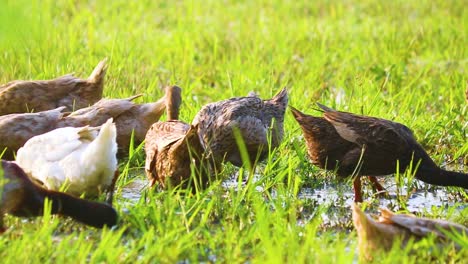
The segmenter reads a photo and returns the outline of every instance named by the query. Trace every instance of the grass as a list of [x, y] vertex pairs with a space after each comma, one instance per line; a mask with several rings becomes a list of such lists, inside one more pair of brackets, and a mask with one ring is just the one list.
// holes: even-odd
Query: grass
[[[285, 86], [289, 87], [291, 105], [310, 114], [319, 114], [313, 109], [315, 101], [342, 110], [382, 117], [407, 124], [438, 164], [445, 164], [457, 170], [467, 170], [467, 108], [464, 96], [467, 81], [467, 11], [464, 1], [349, 1], [120, 1], [16, 1], [0, 0], [0, 84], [16, 79], [46, 79], [72, 72], [86, 77], [99, 60], [108, 56], [109, 66], [104, 93], [106, 97], [126, 97], [139, 93], [146, 94], [140, 101], [154, 101], [162, 95], [163, 85], [176, 84], [183, 88], [181, 119], [190, 122], [203, 104], [235, 96], [242, 96], [253, 90], [267, 99]], [[120, 215], [119, 225], [112, 229], [99, 230], [83, 226], [68, 219], [49, 216], [25, 220], [7, 216], [8, 232], [0, 236], [0, 256], [3, 262], [74, 262], [78, 263], [151, 262], [171, 263], [184, 261], [195, 262], [304, 263], [354, 263], [357, 259], [357, 235], [351, 230], [349, 205], [344, 197], [323, 203], [314, 197], [303, 198], [304, 189], [336, 183], [334, 177], [308, 164], [301, 132], [288, 112], [285, 119], [285, 137], [283, 143], [258, 170], [257, 181], [231, 181], [230, 188], [218, 182], [197, 196], [188, 196], [176, 191], [150, 192], [145, 188], [136, 190], [141, 199], [129, 202], [125, 195], [134, 180], [144, 180], [144, 154], [141, 147], [136, 149], [128, 160], [121, 160], [121, 178], [118, 183], [116, 207]], [[461, 189], [425, 187], [414, 180], [407, 182], [401, 174], [398, 188], [416, 187], [428, 193], [444, 189], [447, 199], [441, 206], [419, 212], [423, 216], [446, 218], [466, 224], [468, 194]], [[428, 243], [420, 245], [416, 256], [396, 249], [378, 260], [383, 263], [415, 263], [429, 260]], [[466, 250], [457, 254], [447, 249], [435, 254], [436, 262], [462, 262], [468, 254]], [[322, 220], [324, 215], [334, 212], [339, 211], [339, 225], [331, 226]], [[394, 208], [406, 208], [407, 196], [389, 201]], [[228, 178], [237, 173], [237, 169], [227, 166], [224, 177]], [[343, 182], [337, 184], [338, 195], [351, 185]], [[372, 208], [378, 207], [379, 200], [368, 198]], [[395, 186], [394, 177], [387, 180]], [[248, 174], [241, 169], [239, 175]]]

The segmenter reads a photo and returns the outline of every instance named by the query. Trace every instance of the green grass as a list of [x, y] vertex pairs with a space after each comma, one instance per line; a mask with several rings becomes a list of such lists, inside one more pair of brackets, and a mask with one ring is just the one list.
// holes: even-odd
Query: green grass
[[[139, 102], [156, 100], [163, 94], [163, 85], [176, 84], [183, 88], [181, 119], [190, 122], [203, 104], [236, 96], [242, 96], [253, 90], [267, 99], [285, 86], [289, 87], [291, 105], [310, 114], [318, 114], [313, 108], [316, 101], [340, 109], [394, 120], [408, 125], [438, 164], [446, 162], [455, 169], [466, 171], [467, 135], [467, 110], [464, 94], [468, 80], [467, 27], [466, 1], [369, 1], [120, 1], [16, 1], [0, 0], [0, 84], [16, 79], [47, 79], [71, 72], [85, 77], [104, 56], [110, 58], [104, 93], [106, 97], [126, 97], [139, 93], [146, 94]], [[230, 187], [216, 183], [198, 196], [187, 196], [175, 191], [153, 193], [143, 188], [138, 202], [129, 202], [124, 196], [128, 184], [136, 179], [144, 180], [144, 152], [138, 148], [130, 159], [121, 161], [121, 178], [118, 183], [116, 206], [120, 215], [119, 225], [111, 230], [89, 228], [63, 218], [47, 216], [29, 220], [7, 217], [8, 232], [0, 236], [0, 257], [3, 262], [75, 262], [110, 263], [134, 261], [172, 263], [185, 260], [192, 262], [277, 263], [352, 263], [357, 260], [357, 239], [349, 221], [351, 211], [345, 208], [345, 199], [321, 205], [316, 200], [301, 198], [299, 194], [306, 186], [335, 183], [334, 177], [308, 164], [301, 132], [291, 114], [287, 113], [285, 120], [285, 137], [283, 143], [258, 170], [258, 180]], [[458, 204], [420, 213], [424, 216], [446, 218], [468, 224], [467, 193], [457, 188], [438, 188], [446, 191], [449, 200]], [[396, 249], [378, 260], [383, 263], [414, 263], [428, 260], [427, 245], [422, 244], [416, 256]], [[437, 262], [462, 262], [468, 255], [466, 251], [456, 254], [447, 249], [434, 255]], [[342, 217], [339, 227], [323, 223], [321, 215], [340, 210]], [[397, 208], [405, 208], [406, 196], [390, 201]], [[228, 166], [224, 172], [227, 179], [238, 169]], [[419, 183], [399, 181], [399, 188], [409, 184], [419, 188]], [[375, 209], [379, 201], [367, 198]], [[350, 183], [337, 183], [339, 188]]]

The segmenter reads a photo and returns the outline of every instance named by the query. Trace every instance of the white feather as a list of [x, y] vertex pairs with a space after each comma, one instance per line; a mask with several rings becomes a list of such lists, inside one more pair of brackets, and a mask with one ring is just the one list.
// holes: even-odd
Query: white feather
[[83, 192], [90, 196], [95, 196], [109, 187], [117, 169], [117, 158], [116, 127], [110, 118], [106, 123], [102, 125], [99, 134], [96, 128], [83, 127], [77, 128], [70, 127], [60, 128], [44, 134], [34, 137], [27, 141], [25, 145], [18, 150], [16, 161], [30, 176], [39, 180], [48, 188], [52, 190], [59, 190], [65, 183], [67, 187], [66, 192], [76, 195], [81, 195]]

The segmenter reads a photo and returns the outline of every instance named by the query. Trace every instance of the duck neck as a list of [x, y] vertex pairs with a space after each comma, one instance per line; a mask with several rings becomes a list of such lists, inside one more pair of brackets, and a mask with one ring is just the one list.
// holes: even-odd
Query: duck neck
[[451, 186], [460, 187], [468, 189], [468, 174], [445, 170], [438, 167], [432, 168], [420, 168], [416, 174], [416, 178], [424, 182], [435, 185], [444, 186]]
[[166, 102], [167, 120], [178, 120], [179, 118], [179, 109], [182, 101], [181, 94], [181, 90], [178, 86], [173, 86], [171, 87], [166, 88]]
[[117, 215], [114, 209], [107, 204], [89, 201], [77, 198], [64, 193], [48, 191], [46, 197], [52, 201], [52, 214], [57, 214], [70, 217], [85, 224], [96, 227], [102, 227], [105, 225], [111, 226], [116, 224], [117, 219]]

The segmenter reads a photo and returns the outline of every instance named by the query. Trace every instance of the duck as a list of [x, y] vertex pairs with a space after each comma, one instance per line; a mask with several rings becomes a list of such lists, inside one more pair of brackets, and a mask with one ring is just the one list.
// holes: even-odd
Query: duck
[[15, 113], [39, 112], [54, 109], [58, 107], [65, 106], [66, 111], [71, 111], [91, 105], [101, 99], [103, 91], [104, 79], [107, 68], [107, 59], [101, 60], [87, 79], [81, 79], [70, 74], [50, 80], [28, 81], [19, 80], [10, 82], [0, 86], [0, 115], [5, 115]]
[[31, 180], [21, 167], [18, 166], [15, 162], [2, 160], [1, 163], [3, 172], [1, 178], [0, 191], [0, 233], [4, 233], [7, 229], [4, 224], [3, 218], [6, 213], [18, 217], [31, 217], [43, 215], [44, 203], [46, 199], [51, 202], [51, 214], [55, 214], [70, 217], [75, 220], [90, 226], [98, 228], [103, 228], [104, 226], [111, 227], [117, 224], [118, 215], [115, 209], [109, 204], [85, 200], [60, 192], [48, 190], [40, 186]]
[[117, 131], [118, 157], [123, 158], [127, 156], [133, 135], [133, 141], [136, 146], [140, 145], [144, 140], [147, 132], [153, 123], [157, 122], [163, 114], [166, 107], [166, 95], [155, 102], [149, 103], [137, 104], [131, 101], [143, 95], [139, 94], [125, 99], [102, 99], [95, 104], [89, 107], [81, 109], [63, 117], [59, 122], [58, 127], [65, 127], [70, 126], [74, 127], [86, 125], [95, 126], [100, 126], [109, 118], [113, 118], [116, 125]]
[[0, 116], [0, 154], [3, 150], [3, 159], [14, 160], [16, 152], [32, 137], [46, 133], [58, 128], [91, 126], [95, 127], [100, 126], [106, 122], [110, 117], [114, 119], [117, 129], [118, 157], [125, 158], [128, 154], [132, 133], [134, 134], [134, 144], [142, 144], [147, 131], [152, 124], [158, 120], [164, 112], [165, 106], [165, 96], [153, 103], [136, 104], [132, 102], [135, 98], [141, 97], [141, 94], [127, 98], [121, 99], [102, 99], [93, 105], [73, 112], [67, 112], [64, 106], [55, 109], [33, 113], [19, 113]]
[[56, 128], [59, 121], [63, 115], [63, 111], [66, 107], [63, 106], [55, 109], [34, 113], [19, 113], [0, 116], [0, 153], [4, 154], [0, 157], [3, 159], [10, 160], [14, 160], [16, 152], [22, 146], [31, 138], [37, 135], [46, 133]]
[[221, 163], [228, 162], [235, 166], [240, 167], [244, 165], [235, 135], [237, 130], [245, 145], [248, 156], [248, 160], [252, 165], [265, 159], [269, 151], [269, 142], [271, 149], [278, 147], [282, 140], [284, 133], [283, 125], [285, 112], [288, 102], [288, 94], [286, 88], [284, 88], [272, 98], [268, 100], [263, 100], [253, 93], [249, 93], [247, 97], [238, 97], [208, 104], [201, 108], [192, 122], [193, 126], [198, 127], [198, 132], [209, 159], [212, 160], [216, 171]]
[[59, 128], [31, 138], [17, 151], [16, 163], [31, 177], [50, 190], [58, 191], [65, 187], [65, 192], [78, 197], [83, 194], [87, 197], [97, 197], [106, 190], [108, 194], [107, 201], [111, 203], [113, 189], [118, 172], [116, 133], [116, 127], [112, 119], [108, 119], [101, 127], [69, 127]]
[[[370, 176], [371, 183], [380, 191], [384, 189], [374, 177], [394, 174], [395, 172], [404, 173], [412, 163], [416, 166], [415, 178], [429, 184], [441, 186], [451, 186], [468, 188], [468, 175], [463, 173], [444, 170], [436, 165], [416, 139], [411, 130], [405, 125], [388, 120], [338, 111], [318, 103], [317, 104], [323, 112], [323, 118], [307, 116], [294, 108], [291, 108], [293, 114], [303, 131], [311, 161], [320, 167], [329, 170], [335, 169], [338, 176], [342, 177], [355, 176], [354, 182], [355, 202], [362, 202], [361, 187], [361, 181], [360, 176]], [[332, 163], [325, 166], [325, 162]]]
[[[331, 123], [330, 123], [322, 117], [311, 116], [304, 113], [291, 106], [289, 106], [295, 119], [301, 127], [306, 144], [308, 156], [311, 163], [316, 166], [323, 169], [336, 172], [338, 176], [342, 178], [351, 176], [354, 171], [351, 171], [346, 167], [342, 165], [348, 153], [360, 153], [361, 149], [359, 146], [342, 138], [338, 133]], [[355, 202], [362, 202], [363, 200], [361, 192], [361, 179], [357, 176], [354, 180]], [[380, 193], [386, 192], [384, 188], [378, 181], [375, 176], [368, 176], [369, 179], [373, 187]]]
[[374, 260], [375, 254], [390, 251], [395, 243], [400, 243], [402, 248], [406, 247], [409, 241], [417, 242], [426, 237], [433, 236], [437, 245], [445, 247], [452, 242], [456, 249], [459, 250], [463, 247], [452, 240], [450, 234], [455, 234], [463, 236], [468, 236], [468, 228], [459, 224], [440, 219], [433, 219], [417, 217], [413, 215], [405, 214], [396, 214], [385, 208], [381, 208], [378, 220], [374, 220], [373, 218], [362, 211], [357, 204], [352, 204], [352, 213], [353, 223], [358, 235], [358, 245], [361, 258], [368, 261]]
[[166, 88], [167, 104], [166, 102], [167, 121], [161, 121], [154, 123], [148, 131], [145, 138], [145, 155], [146, 153], [145, 172], [152, 188], [157, 182], [160, 187], [166, 190], [169, 186], [173, 187], [180, 186], [186, 189], [192, 184], [191, 178], [193, 167], [197, 176], [197, 182], [192, 190], [201, 189], [207, 186], [209, 179], [209, 165], [203, 157], [204, 149], [200, 140], [197, 127], [178, 120], [179, 118], [179, 109], [181, 102], [181, 88], [176, 86], [170, 86]]

